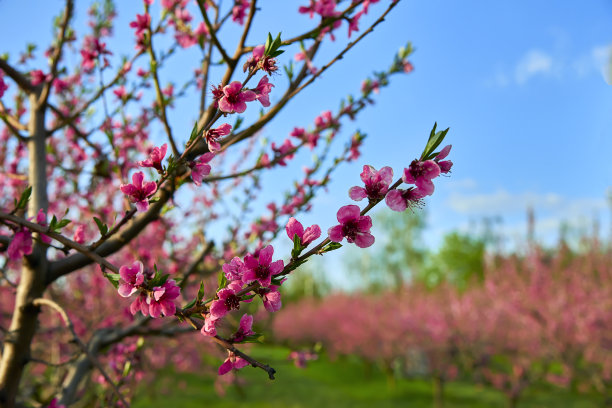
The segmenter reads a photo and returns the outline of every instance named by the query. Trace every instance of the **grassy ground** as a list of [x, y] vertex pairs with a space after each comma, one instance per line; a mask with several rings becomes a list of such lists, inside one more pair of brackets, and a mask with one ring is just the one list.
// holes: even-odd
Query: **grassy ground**
[[[255, 408], [272, 407], [295, 408], [309, 407], [360, 408], [378, 408], [393, 407], [432, 408], [431, 384], [423, 380], [399, 380], [394, 385], [389, 383], [384, 375], [375, 368], [369, 368], [358, 360], [343, 359], [332, 362], [325, 358], [311, 362], [307, 369], [299, 369], [286, 359], [288, 351], [282, 348], [260, 347], [250, 352], [253, 356], [273, 366], [277, 371], [276, 380], [270, 381], [262, 370], [246, 367], [239, 373], [243, 383], [240, 387], [230, 386], [225, 397], [221, 398], [214, 391], [214, 377], [205, 375], [168, 373], [153, 386], [142, 390], [134, 401], [133, 407], [178, 407], [182, 408], [199, 407], [244, 407]], [[448, 384], [445, 390], [445, 408], [463, 407], [467, 408], [506, 407], [504, 396], [496, 390], [456, 382]], [[522, 408], [551, 407], [558, 408], [594, 408], [603, 405], [597, 396], [576, 395], [559, 389], [536, 389], [528, 392], [518, 406]]]

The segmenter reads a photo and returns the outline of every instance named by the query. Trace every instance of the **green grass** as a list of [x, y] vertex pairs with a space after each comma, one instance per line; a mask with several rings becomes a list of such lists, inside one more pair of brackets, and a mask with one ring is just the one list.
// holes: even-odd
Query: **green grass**
[[[343, 408], [378, 408], [393, 407], [432, 408], [431, 384], [425, 380], [402, 379], [391, 385], [385, 376], [375, 367], [369, 367], [357, 359], [345, 358], [334, 361], [324, 358], [309, 363], [308, 369], [299, 369], [286, 359], [289, 350], [278, 347], [257, 347], [251, 353], [254, 357], [273, 366], [277, 371], [276, 380], [270, 381], [262, 370], [246, 367], [238, 374], [243, 381], [242, 387], [230, 386], [225, 397], [221, 398], [214, 392], [214, 376], [166, 372], [153, 386], [142, 389], [134, 400], [133, 407], [179, 407], [183, 408], [198, 407], [245, 407], [322, 408], [326, 407]], [[519, 403], [519, 408], [553, 407], [568, 408], [593, 408], [602, 406], [602, 399], [597, 396], [576, 394], [554, 388], [530, 389]], [[506, 406], [504, 395], [495, 390], [466, 383], [452, 382], [445, 387], [445, 408], [463, 407], [467, 408], [502, 407]]]

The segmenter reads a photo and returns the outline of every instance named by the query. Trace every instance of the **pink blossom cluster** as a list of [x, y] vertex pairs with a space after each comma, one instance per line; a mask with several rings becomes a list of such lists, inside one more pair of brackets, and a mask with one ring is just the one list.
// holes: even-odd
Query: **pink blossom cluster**
[[232, 20], [242, 25], [244, 24], [244, 19], [246, 18], [247, 12], [250, 6], [250, 0], [236, 0], [234, 7], [232, 9]]
[[108, 67], [110, 63], [106, 55], [112, 55], [112, 52], [106, 49], [106, 44], [100, 41], [100, 39], [93, 36], [86, 36], [82, 47], [80, 51], [82, 59], [81, 65], [86, 73], [91, 73], [95, 67], [97, 61], [102, 58], [102, 68]]
[[[240, 302], [250, 302], [252, 298], [249, 294], [250, 290], [245, 290], [246, 285], [257, 282], [260, 288], [270, 289], [259, 295], [263, 298], [277, 289], [272, 287], [272, 278], [282, 272], [284, 268], [283, 260], [272, 261], [274, 250], [273, 246], [268, 246], [253, 254], [247, 253], [243, 260], [236, 256], [228, 263], [224, 264], [222, 268], [228, 282], [227, 286], [219, 290], [215, 300], [210, 304], [209, 312], [205, 317], [205, 323], [202, 329], [202, 334], [216, 336], [216, 324], [230, 311], [240, 309]], [[280, 296], [271, 295], [266, 308], [270, 311], [280, 308]]]
[[130, 306], [130, 311], [133, 315], [140, 311], [143, 315], [157, 318], [162, 315], [166, 316], [170, 316], [174, 315], [176, 308], [174, 301], [180, 294], [180, 289], [173, 279], [168, 279], [160, 285], [151, 287], [150, 283], [153, 279], [150, 273], [145, 273], [144, 266], [141, 261], [136, 261], [130, 266], [122, 266], [119, 271], [120, 281], [119, 279], [118, 293], [123, 297], [129, 297], [137, 293], [137, 297]]

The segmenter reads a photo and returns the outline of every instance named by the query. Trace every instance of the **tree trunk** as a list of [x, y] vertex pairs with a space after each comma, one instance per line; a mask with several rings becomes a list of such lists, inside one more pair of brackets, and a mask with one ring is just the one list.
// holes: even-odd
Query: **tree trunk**
[[433, 404], [434, 408], [443, 408], [444, 404], [444, 380], [441, 375], [434, 375], [432, 380], [433, 384]]
[[[0, 407], [14, 408], [24, 368], [29, 361], [31, 343], [35, 333], [38, 319], [39, 308], [32, 305], [33, 300], [42, 296], [44, 291], [48, 264], [46, 257], [46, 245], [42, 244], [37, 239], [33, 246], [32, 254], [24, 258], [20, 280], [17, 291], [11, 323], [3, 345], [2, 356], [0, 362]], [[37, 94], [31, 94], [30, 99], [31, 112], [29, 126], [30, 138], [28, 142], [29, 156], [29, 183], [32, 189], [28, 210], [29, 216], [34, 217], [41, 208], [46, 213], [48, 207], [46, 175], [46, 131], [44, 126], [45, 118], [44, 107], [38, 110], [37, 103]]]

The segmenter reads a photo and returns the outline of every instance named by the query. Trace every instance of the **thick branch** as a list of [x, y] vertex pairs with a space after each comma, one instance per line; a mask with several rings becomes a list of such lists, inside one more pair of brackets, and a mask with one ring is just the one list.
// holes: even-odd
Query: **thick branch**
[[28, 78], [22, 74], [10, 65], [6, 59], [0, 58], [0, 69], [4, 72], [23, 90], [28, 93], [32, 93], [36, 92], [38, 88], [32, 85]]

